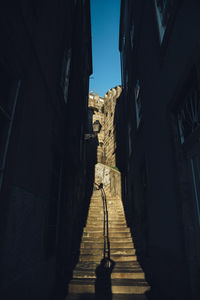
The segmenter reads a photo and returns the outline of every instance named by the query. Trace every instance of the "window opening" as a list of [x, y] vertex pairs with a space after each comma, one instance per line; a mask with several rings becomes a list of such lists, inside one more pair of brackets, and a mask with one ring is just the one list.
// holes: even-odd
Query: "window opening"
[[172, 12], [173, 10], [175, 1], [173, 0], [154, 0], [156, 13], [158, 26], [159, 32], [160, 42], [161, 44], [165, 33], [166, 28]]
[[199, 161], [199, 157], [197, 156], [195, 156], [191, 158], [190, 161], [192, 172], [193, 185], [194, 189], [194, 194], [196, 206], [197, 210], [196, 208], [198, 220], [199, 226], [200, 224], [200, 209], [199, 205], [200, 197], [199, 199], [200, 193], [200, 176]]
[[178, 110], [177, 115], [178, 128], [181, 142], [183, 144], [188, 137], [192, 135], [192, 133], [197, 130], [196, 129], [200, 128], [200, 97], [198, 87], [195, 79], [192, 76], [191, 80], [191, 84], [192, 83], [185, 94], [185, 96], [181, 105]]
[[135, 99], [136, 113], [136, 117], [137, 129], [139, 126], [141, 121], [142, 113], [142, 106], [140, 92], [140, 84], [139, 80], [138, 80], [135, 87]]
[[2, 185], [5, 166], [8, 148], [13, 125], [15, 113], [21, 85], [21, 80], [13, 80], [7, 73], [5, 69], [1, 66], [0, 67], [1, 90], [0, 107], [0, 146], [0, 191]]
[[130, 37], [131, 47], [133, 50], [134, 42], [133, 44], [134, 38], [134, 24], [132, 24], [130, 32]]
[[61, 85], [61, 87], [63, 91], [63, 95], [65, 103], [67, 103], [68, 99], [69, 81], [70, 76], [71, 60], [72, 52], [71, 48], [67, 50], [66, 50], [64, 55], [62, 67]]

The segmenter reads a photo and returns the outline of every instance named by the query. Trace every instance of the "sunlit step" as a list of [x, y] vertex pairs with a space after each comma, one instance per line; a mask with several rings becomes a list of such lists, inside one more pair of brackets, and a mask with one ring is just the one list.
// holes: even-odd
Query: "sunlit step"
[[[82, 238], [82, 242], [100, 243], [103, 243], [104, 242], [104, 238], [102, 237], [91, 237], [83, 236]], [[132, 242], [132, 238], [130, 237], [109, 237], [109, 241], [110, 243], [115, 242]]]
[[[130, 238], [131, 237], [131, 233], [126, 231], [124, 233], [124, 231], [122, 232], [110, 231], [108, 237], [109, 235], [109, 239], [113, 237], [117, 237], [121, 238], [120, 237], [124, 238], [126, 237]], [[99, 231], [86, 231], [84, 232], [83, 233], [83, 237], [93, 237], [97, 238], [99, 237], [103, 237], [103, 232]]]
[[[132, 272], [142, 270], [140, 264], [139, 265], [138, 261], [134, 261], [130, 262], [115, 262], [114, 266], [113, 271], [121, 271], [126, 272], [124, 271]], [[86, 269], [94, 271], [100, 265], [96, 262], [92, 262], [82, 261], [83, 262], [78, 262], [78, 265], [77, 263], [76, 268], [81, 269]]]
[[[128, 248], [132, 248], [130, 247], [134, 248], [134, 244], [133, 243], [131, 239], [131, 241], [127, 241], [123, 242], [116, 240], [118, 241], [110, 241], [110, 249], [114, 248], [123, 249]], [[101, 243], [100, 241], [95, 243], [94, 243], [90, 241], [83, 241], [81, 244], [81, 248], [99, 249], [103, 249], [104, 248], [104, 244], [103, 240]]]
[[[84, 228], [84, 232], [92, 233], [90, 232], [100, 233], [102, 232], [104, 228], [102, 224], [102, 227], [97, 226], [99, 227], [98, 228], [94, 226], [92, 227], [91, 225], [90, 227], [88, 226]], [[120, 226], [122, 227], [109, 227], [109, 232], [129, 232], [130, 234], [130, 228], [129, 228], [125, 226]]]
[[[123, 249], [115, 248], [111, 248], [110, 251], [111, 255], [135, 255], [136, 251], [134, 248], [127, 248]], [[80, 250], [80, 254], [91, 255], [99, 255], [103, 254], [103, 248], [101, 249], [90, 249], [81, 248]]]
[[[140, 270], [135, 270], [132, 272], [123, 271], [117, 272], [119, 271], [113, 271], [111, 274], [111, 279], [145, 279], [145, 273]], [[96, 270], [92, 271], [79, 269], [75, 269], [73, 273], [73, 278], [84, 279], [95, 279], [96, 277]]]
[[[149, 287], [145, 280], [139, 279], [124, 279], [122, 282], [121, 279], [111, 279], [111, 290], [113, 294], [133, 294], [142, 295], [149, 290]], [[74, 293], [79, 294], [86, 293], [90, 294], [90, 293], [94, 294], [95, 292], [95, 287], [96, 279], [73, 279], [70, 283], [68, 289], [69, 293]]]
[[[112, 255], [112, 253], [111, 252], [110, 258], [115, 262], [123, 262], [123, 261], [127, 262], [132, 261], [136, 261], [137, 259], [136, 255]], [[79, 257], [79, 261], [92, 261], [100, 263], [104, 256], [103, 252], [102, 254], [98, 255], [93, 255], [81, 254]]]

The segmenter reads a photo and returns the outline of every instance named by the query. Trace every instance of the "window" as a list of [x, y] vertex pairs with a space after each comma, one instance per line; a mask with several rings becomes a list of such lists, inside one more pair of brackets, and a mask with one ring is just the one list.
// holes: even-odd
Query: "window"
[[128, 125], [128, 146], [129, 158], [131, 156], [132, 152], [132, 130], [130, 122]]
[[126, 92], [128, 89], [128, 85], [129, 87], [128, 83], [129, 85], [129, 78], [128, 71], [128, 67], [125, 74], [125, 83], [124, 84]]
[[187, 85], [187, 91], [182, 93], [184, 95], [181, 104], [178, 109], [177, 112], [177, 120], [180, 139], [181, 143], [183, 144], [188, 137], [192, 135], [192, 133], [197, 130], [196, 129], [200, 128], [200, 96], [197, 81], [196, 75], [192, 74], [189, 81]]
[[71, 62], [72, 51], [71, 48], [66, 51], [65, 50], [63, 61], [62, 68], [61, 83], [61, 87], [63, 91], [63, 95], [65, 103], [67, 103], [68, 99], [69, 81], [70, 74]]
[[124, 32], [122, 39], [122, 49], [126, 48], [125, 47], [126, 39], [125, 34]]
[[160, 42], [161, 44], [165, 33], [166, 28], [175, 4], [175, 0], [154, 0], [155, 4], [156, 13], [158, 26], [160, 39]]
[[58, 211], [60, 200], [61, 194], [62, 172], [62, 162], [60, 158], [60, 156], [57, 150], [55, 144], [53, 147], [52, 173], [51, 192], [51, 196], [49, 200], [49, 205], [48, 209], [47, 222], [46, 234], [45, 239], [46, 237], [45, 243], [46, 257], [48, 258], [52, 257], [55, 253], [57, 244], [57, 237], [58, 239], [57, 230], [58, 221], [59, 213], [59, 209]]
[[14, 118], [17, 102], [18, 101], [21, 84], [21, 80], [15, 80], [12, 78], [10, 76], [2, 65], [0, 65], [0, 83], [1, 81], [0, 90], [0, 96], [1, 94], [0, 101], [0, 190], [2, 184], [5, 165], [6, 163], [6, 158], [12, 129]]
[[35, 1], [31, 0], [31, 6], [33, 15], [37, 21], [41, 15], [41, 14], [43, 11], [43, 5], [42, 1], [34, 0]]
[[181, 198], [182, 212], [184, 219], [184, 227], [192, 228], [191, 235], [185, 234], [185, 241], [189, 243], [190, 251], [195, 251], [192, 253], [198, 253], [200, 246], [198, 237], [200, 231], [199, 227], [200, 223], [200, 145], [199, 141], [200, 133], [200, 111], [199, 70], [199, 66], [195, 66], [191, 71], [180, 92], [177, 100], [173, 99], [172, 106], [172, 127], [171, 127], [174, 138], [174, 146], [176, 161], [176, 167], [178, 171], [178, 186]]
[[88, 133], [93, 133], [93, 112], [92, 108], [88, 108], [88, 129], [87, 127]]
[[100, 124], [99, 120], [96, 120], [93, 124], [93, 132], [95, 133], [99, 133], [101, 130], [102, 125]]
[[140, 85], [139, 80], [138, 80], [135, 87], [135, 99], [136, 113], [136, 117], [137, 129], [139, 126], [141, 121], [142, 113], [142, 106], [141, 102], [140, 89]]
[[196, 206], [196, 211], [198, 223], [200, 226], [200, 158], [198, 154], [196, 154], [190, 158], [190, 163], [192, 176], [193, 190], [193, 194]]
[[134, 38], [134, 24], [132, 24], [130, 31], [130, 37], [131, 47], [133, 50], [134, 42], [133, 44]]

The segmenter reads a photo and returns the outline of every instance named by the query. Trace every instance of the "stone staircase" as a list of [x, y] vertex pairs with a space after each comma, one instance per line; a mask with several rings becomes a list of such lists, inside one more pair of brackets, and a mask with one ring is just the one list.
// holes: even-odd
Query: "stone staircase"
[[[130, 230], [127, 226], [122, 203], [120, 199], [116, 197], [108, 197], [107, 200], [108, 220], [110, 252], [110, 258], [113, 263], [112, 271], [110, 275], [110, 288], [113, 295], [121, 295], [122, 298], [113, 297], [113, 299], [147, 299], [144, 293], [150, 289], [145, 279], [144, 274], [137, 260], [137, 259], [131, 235]], [[81, 243], [79, 260], [73, 272], [73, 278], [70, 282], [68, 288], [68, 295], [66, 300], [75, 299], [92, 299], [91, 294], [95, 295], [95, 285], [97, 281], [97, 271], [104, 256], [104, 219], [103, 204], [100, 191], [95, 191], [92, 196], [88, 214], [87, 223], [84, 229]], [[80, 297], [79, 296], [84, 294], [91, 295], [84, 298]], [[132, 298], [126, 298], [129, 294]]]

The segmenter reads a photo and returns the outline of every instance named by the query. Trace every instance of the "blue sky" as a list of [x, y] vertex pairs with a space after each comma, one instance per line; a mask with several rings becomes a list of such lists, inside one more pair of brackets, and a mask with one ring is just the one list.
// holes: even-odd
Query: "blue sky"
[[121, 83], [120, 57], [118, 48], [119, 34], [120, 6], [120, 0], [91, 0], [91, 10], [92, 32], [92, 40], [93, 62], [93, 73], [90, 78], [90, 91], [92, 90], [102, 96], [111, 88]]

